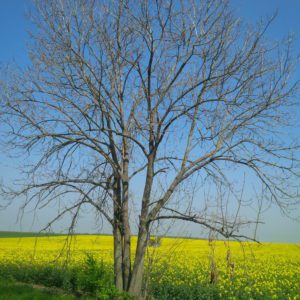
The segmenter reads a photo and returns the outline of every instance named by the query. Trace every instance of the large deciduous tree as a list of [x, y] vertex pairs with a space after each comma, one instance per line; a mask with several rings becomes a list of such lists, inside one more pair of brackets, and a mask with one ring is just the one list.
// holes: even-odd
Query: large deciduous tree
[[[151, 225], [159, 220], [176, 219], [198, 223], [227, 237], [244, 237], [236, 231], [243, 221], [235, 216], [220, 214], [208, 215], [207, 207], [201, 210], [186, 197], [193, 187], [198, 187], [196, 200], [203, 201], [202, 189], [209, 180], [213, 190], [221, 183], [231, 189], [237, 186], [230, 179], [239, 177], [242, 172], [249, 172], [261, 182], [268, 199], [277, 203], [285, 213], [290, 205], [299, 201], [295, 181], [299, 174], [298, 143], [280, 133], [280, 129], [293, 125], [295, 121], [288, 113], [295, 112], [297, 85], [291, 78], [293, 63], [289, 40], [279, 45], [266, 43], [264, 35], [271, 21], [262, 22], [253, 28], [243, 25], [232, 13], [227, 1], [217, 0], [166, 0], [109, 0], [37, 1], [32, 13], [34, 27], [29, 50], [30, 66], [13, 72], [3, 85], [1, 100], [1, 116], [5, 133], [3, 141], [16, 150], [31, 157], [30, 164], [24, 167], [25, 176], [22, 189], [11, 192], [14, 197], [25, 197], [25, 206], [33, 202], [38, 207], [62, 201], [61, 210], [48, 226], [67, 213], [72, 213], [72, 227], [83, 206], [90, 205], [111, 224], [114, 238], [114, 270], [116, 287], [139, 297], [141, 293], [145, 254]], [[130, 247], [133, 218], [130, 214], [133, 198], [138, 212], [137, 243], [133, 263]], [[175, 197], [182, 191], [181, 198]]]

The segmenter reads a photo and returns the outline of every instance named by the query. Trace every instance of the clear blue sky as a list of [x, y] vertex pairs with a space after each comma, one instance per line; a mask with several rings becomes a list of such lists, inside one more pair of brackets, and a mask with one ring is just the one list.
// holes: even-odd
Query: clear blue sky
[[[261, 17], [272, 15], [276, 11], [279, 13], [266, 35], [271, 39], [276, 40], [283, 38], [289, 32], [294, 34], [295, 40], [295, 51], [300, 53], [300, 24], [299, 20], [300, 4], [300, 0], [231, 0], [231, 4], [237, 15], [248, 22], [253, 23]], [[21, 65], [26, 65], [28, 62], [26, 54], [26, 43], [28, 39], [27, 31], [30, 27], [30, 23], [25, 18], [26, 7], [30, 6], [30, 0], [2, 0], [0, 3], [0, 64], [14, 61]], [[286, 242], [295, 242], [300, 243], [300, 224], [282, 217], [278, 209], [274, 208], [266, 213], [264, 220], [266, 224], [260, 227], [259, 238], [263, 241]], [[17, 203], [5, 211], [0, 211], [0, 230], [35, 230], [39, 229], [40, 220], [44, 218], [45, 214], [55, 214], [54, 208], [41, 213], [33, 226], [32, 223], [32, 214], [26, 215], [21, 227], [15, 223], [17, 216]], [[16, 162], [8, 159], [4, 153], [0, 154], [0, 179], [13, 182], [16, 174], [14, 169]], [[82, 232], [95, 232], [97, 227], [94, 223], [90, 223], [87, 218], [82, 218], [79, 229]], [[192, 234], [196, 232], [195, 228], [191, 227]], [[300, 70], [295, 76], [300, 77]], [[66, 225], [62, 223], [62, 228]], [[187, 234], [189, 229], [186, 229]]]

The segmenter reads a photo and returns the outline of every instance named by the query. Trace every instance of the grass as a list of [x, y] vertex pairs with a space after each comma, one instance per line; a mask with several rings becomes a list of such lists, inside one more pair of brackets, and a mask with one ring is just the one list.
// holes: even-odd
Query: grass
[[[43, 264], [39, 265], [31, 264], [4, 264], [0, 265], [0, 299], [78, 299], [90, 300], [94, 299], [107, 300], [115, 298], [125, 299], [129, 299], [127, 294], [117, 290], [114, 285], [114, 279], [112, 270], [107, 264], [95, 260], [92, 255], [87, 255], [85, 263], [79, 266], [64, 268], [60, 265], [51, 265]], [[8, 277], [11, 281], [7, 281]]]
[[[66, 233], [42, 232], [30, 232], [10, 231], [0, 231], [0, 238], [16, 238], [21, 237], [42, 237], [61, 236], [67, 236], [67, 234]], [[102, 236], [111, 236], [111, 234], [107, 234], [89, 233], [77, 233], [73, 235], [80, 236], [90, 236], [88, 235], [95, 236], [93, 235]]]
[[[3, 300], [52, 300], [56, 299], [61, 300], [72, 300], [76, 298], [72, 295], [64, 294], [64, 293], [42, 287], [37, 288], [29, 285], [22, 284], [18, 284], [13, 281], [4, 280], [0, 280], [0, 299]], [[84, 298], [87, 299], [89, 298]]]
[[48, 233], [44, 233], [30, 232], [26, 232], [8, 231], [0, 231], [0, 238], [7, 238], [28, 237], [34, 237], [51, 236], [58, 236], [61, 234]]
[[[53, 232], [49, 233], [45, 232], [31, 232], [11, 231], [0, 231], [0, 238], [6, 238], [13, 237], [11, 238], [25, 237], [29, 237], [58, 236], [65, 236], [68, 234], [66, 233], [57, 233]], [[180, 239], [185, 240], [183, 239], [192, 240], [207, 240], [207, 238], [203, 237], [204, 238], [198, 237], [194, 237], [175, 235], [167, 235], [162, 237], [167, 238], [171, 238]], [[109, 233], [76, 233], [73, 235], [80, 236], [111, 236], [111, 234]]]

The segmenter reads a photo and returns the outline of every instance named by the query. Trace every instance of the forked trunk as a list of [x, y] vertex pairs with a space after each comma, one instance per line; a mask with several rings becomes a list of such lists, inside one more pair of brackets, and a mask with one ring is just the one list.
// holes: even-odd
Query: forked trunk
[[[146, 226], [141, 226], [139, 232], [136, 250], [136, 254], [132, 271], [130, 267], [130, 234], [129, 232], [127, 238], [121, 233], [120, 226], [114, 225], [114, 268], [115, 284], [117, 289], [127, 291], [133, 296], [137, 299], [142, 299], [142, 294], [144, 270], [144, 262], [145, 254], [147, 243], [148, 235]], [[125, 242], [128, 237], [129, 241]], [[129, 269], [127, 263], [129, 262]], [[125, 256], [126, 253], [129, 257]]]

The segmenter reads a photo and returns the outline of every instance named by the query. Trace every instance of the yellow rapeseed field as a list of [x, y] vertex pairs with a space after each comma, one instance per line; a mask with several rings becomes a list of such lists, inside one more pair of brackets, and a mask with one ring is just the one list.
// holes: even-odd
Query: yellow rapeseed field
[[[220, 298], [233, 299], [243, 299], [248, 295], [248, 299], [266, 298], [275, 299], [300, 299], [300, 244], [279, 244], [265, 243], [261, 244], [246, 242], [242, 243], [229, 241], [212, 241], [191, 239], [163, 238], [159, 247], [148, 247], [146, 268], [149, 272], [148, 280], [158, 286], [190, 287], [201, 286], [205, 288], [213, 286]], [[68, 240], [64, 236], [31, 238], [27, 237], [13, 238], [0, 238], [0, 264], [22, 265], [27, 264], [42, 265], [63, 262], [66, 258], [66, 253], [69, 253], [69, 264], [78, 266], [84, 263], [87, 253], [92, 254], [97, 260], [101, 260], [108, 264], [113, 264], [113, 236], [77, 235]], [[135, 246], [136, 238], [132, 237], [132, 250]]]

